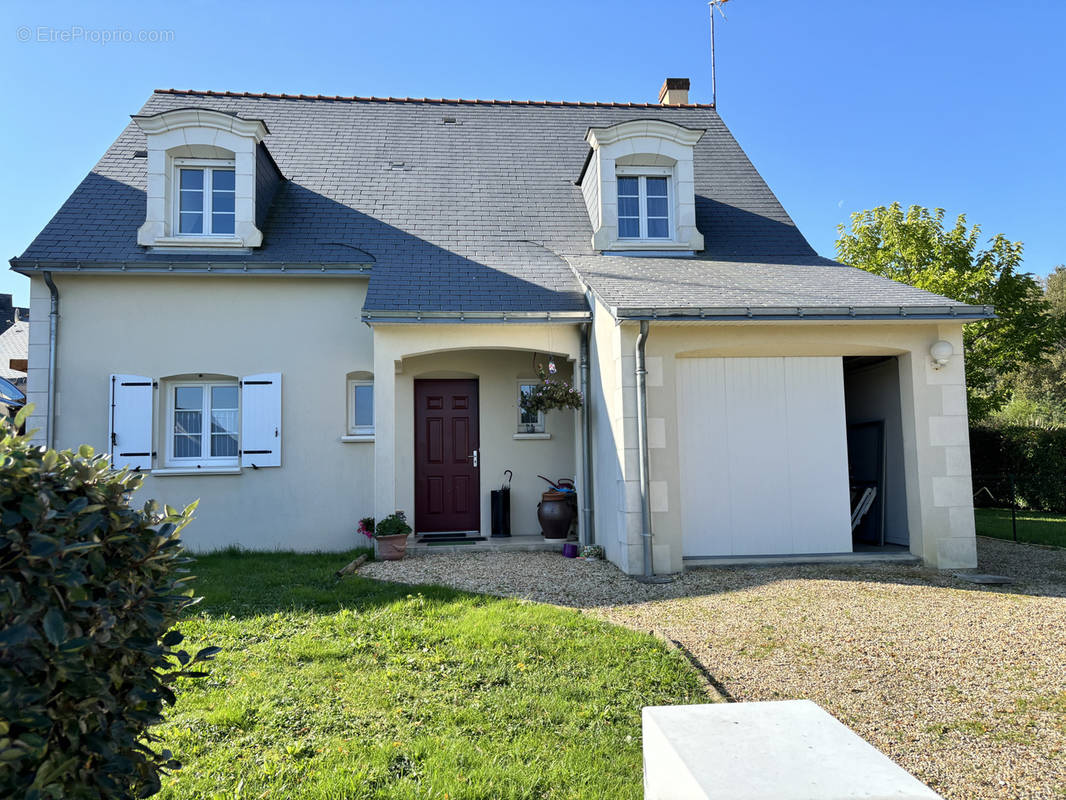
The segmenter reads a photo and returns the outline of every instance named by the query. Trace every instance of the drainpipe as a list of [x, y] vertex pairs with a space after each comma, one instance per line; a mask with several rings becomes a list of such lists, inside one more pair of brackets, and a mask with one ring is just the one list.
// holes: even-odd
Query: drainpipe
[[55, 440], [55, 416], [57, 343], [58, 331], [59, 303], [59, 292], [54, 282], [50, 271], [43, 271], [43, 278], [50, 291], [49, 336], [49, 357], [47, 393], [48, 397], [48, 409], [46, 419], [46, 444], [48, 448], [54, 448]]
[[652, 527], [650, 501], [649, 455], [647, 433], [646, 368], [645, 347], [649, 332], [649, 322], [642, 319], [635, 349], [635, 360], [638, 454], [642, 519], [642, 533], [644, 572], [644, 578], [649, 579], [654, 577], [654, 570], [652, 550]]
[[593, 524], [594, 511], [590, 398], [590, 323], [583, 323], [581, 327], [580, 366], [580, 381], [582, 398], [584, 402], [581, 417], [582, 425], [583, 505], [582, 544], [589, 545], [595, 543]]

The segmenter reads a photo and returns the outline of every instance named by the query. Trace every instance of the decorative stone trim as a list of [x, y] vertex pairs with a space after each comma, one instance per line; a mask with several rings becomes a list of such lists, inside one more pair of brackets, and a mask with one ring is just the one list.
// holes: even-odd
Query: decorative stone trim
[[[590, 127], [585, 138], [592, 149], [589, 163], [582, 176], [581, 187], [593, 228], [592, 247], [598, 251], [624, 250], [681, 251], [701, 251], [704, 247], [704, 238], [696, 227], [695, 212], [693, 149], [706, 130], [688, 128], [662, 120], [635, 120], [604, 127]], [[617, 171], [620, 166], [630, 172], [643, 166], [656, 169], [658, 174], [666, 173], [670, 177], [672, 239], [620, 239], [618, 234]]]
[[[149, 115], [135, 115], [131, 118], [147, 136], [147, 206], [145, 223], [138, 229], [138, 244], [150, 247], [211, 249], [258, 247], [262, 242], [262, 234], [255, 224], [255, 173], [256, 147], [269, 131], [262, 120], [245, 119], [213, 110], [185, 108]], [[190, 236], [177, 235], [173, 223], [177, 188], [173, 186], [174, 158], [225, 159], [233, 163], [235, 175], [235, 226], [234, 237]]]

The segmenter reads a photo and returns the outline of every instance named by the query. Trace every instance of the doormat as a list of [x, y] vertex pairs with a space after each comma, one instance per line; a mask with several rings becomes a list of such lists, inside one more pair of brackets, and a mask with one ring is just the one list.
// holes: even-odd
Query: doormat
[[418, 544], [434, 545], [443, 544], [470, 544], [478, 542], [485, 541], [485, 537], [469, 537], [461, 535], [449, 536], [424, 536], [417, 540]]

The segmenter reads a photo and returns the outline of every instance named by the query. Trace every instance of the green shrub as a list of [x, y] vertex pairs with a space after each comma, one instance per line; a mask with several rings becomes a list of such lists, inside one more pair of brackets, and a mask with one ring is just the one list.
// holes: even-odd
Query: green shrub
[[[970, 433], [971, 459], [976, 495], [975, 504], [982, 506], [1009, 506], [1012, 493], [1020, 507], [1066, 514], [1066, 429], [1050, 429], [1026, 427], [1002, 427], [998, 428], [973, 428]], [[988, 487], [992, 497], [980, 490]]]
[[84, 445], [77, 453], [34, 447], [5, 420], [0, 421], [0, 797], [21, 799], [146, 797], [159, 791], [161, 773], [181, 767], [168, 750], [153, 751], [150, 727], [160, 722], [164, 702], [174, 704], [173, 684], [179, 676], [201, 677], [193, 665], [212, 658], [219, 648], [202, 648], [194, 657], [178, 648], [183, 636], [171, 628], [183, 610], [195, 603], [181, 565], [187, 562], [177, 534], [190, 518], [195, 504], [181, 512], [169, 507], [161, 514], [152, 502], [139, 511], [129, 507], [129, 496], [143, 482], [138, 474], [110, 470], [108, 461]]

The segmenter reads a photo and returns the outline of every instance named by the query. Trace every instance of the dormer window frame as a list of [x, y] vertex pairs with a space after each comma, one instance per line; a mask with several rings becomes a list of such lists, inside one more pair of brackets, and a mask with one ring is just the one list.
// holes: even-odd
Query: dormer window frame
[[[215, 185], [214, 176], [216, 172], [233, 172], [235, 181], [236, 159], [173, 158], [171, 184], [173, 191], [171, 230], [174, 236], [203, 238], [208, 237], [234, 237], [236, 228], [236, 211], [232, 212], [234, 219], [233, 231], [215, 231], [214, 218], [215, 211], [214, 204]], [[196, 213], [192, 211], [183, 212], [182, 203], [184, 190], [182, 179], [182, 170], [197, 170], [203, 172], [202, 197], [202, 206], [199, 212], [202, 217], [202, 228], [200, 232], [189, 232], [182, 229], [182, 214]]]
[[[587, 162], [578, 182], [585, 201], [593, 231], [592, 248], [599, 252], [622, 251], [672, 251], [688, 253], [704, 250], [704, 237], [696, 226], [695, 207], [694, 148], [706, 130], [689, 128], [661, 119], [635, 119], [604, 127], [590, 127], [585, 138], [591, 148]], [[647, 237], [647, 205], [646, 189], [640, 194], [641, 214], [641, 237], [622, 236], [619, 221], [619, 177], [661, 176], [667, 178], [668, 237]]]
[[[652, 242], [660, 244], [676, 241], [677, 233], [675, 224], [676, 214], [674, 207], [675, 193], [672, 188], [674, 173], [672, 168], [655, 166], [635, 166], [617, 165], [616, 170], [616, 182], [618, 202], [618, 239], [622, 242]], [[650, 232], [650, 219], [663, 219], [662, 215], [653, 215], [649, 213], [647, 183], [648, 178], [665, 180], [666, 193], [666, 208], [667, 236], [653, 236]], [[637, 197], [638, 212], [636, 216], [626, 215], [625, 219], [638, 219], [639, 232], [637, 236], [627, 236], [622, 233], [622, 222], [623, 216], [621, 212], [622, 188], [619, 179], [637, 179], [638, 192]]]
[[[255, 248], [262, 244], [263, 235], [256, 225], [256, 167], [258, 148], [268, 131], [263, 120], [247, 119], [215, 110], [198, 108], [181, 108], [149, 115], [135, 115], [132, 120], [146, 134], [147, 156], [146, 218], [137, 235], [137, 244], [161, 251], [195, 249], [205, 251]], [[224, 164], [234, 173], [234, 231], [221, 233], [211, 232], [209, 224], [203, 233], [182, 232], [180, 222], [181, 167], [179, 161], [187, 164], [201, 162], [207, 167]], [[205, 210], [210, 211], [211, 198], [205, 195]]]

